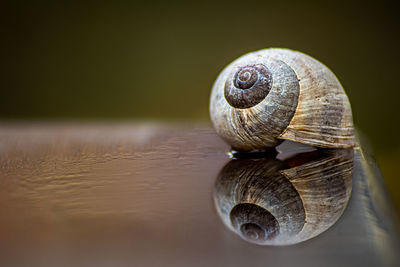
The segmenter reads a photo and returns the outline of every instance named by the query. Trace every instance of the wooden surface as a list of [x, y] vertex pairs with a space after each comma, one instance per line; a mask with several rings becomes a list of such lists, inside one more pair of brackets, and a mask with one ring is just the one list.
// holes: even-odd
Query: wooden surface
[[328, 230], [315, 238], [296, 245], [276, 247], [255, 245], [245, 241], [224, 226], [216, 211], [213, 201], [214, 186], [219, 172], [230, 159], [226, 154], [228, 148], [208, 126], [146, 123], [2, 123], [0, 130], [0, 266], [389, 266], [398, 264], [398, 239], [390, 205], [387, 201], [379, 170], [365, 144], [354, 150], [353, 190], [348, 206], [339, 220]]

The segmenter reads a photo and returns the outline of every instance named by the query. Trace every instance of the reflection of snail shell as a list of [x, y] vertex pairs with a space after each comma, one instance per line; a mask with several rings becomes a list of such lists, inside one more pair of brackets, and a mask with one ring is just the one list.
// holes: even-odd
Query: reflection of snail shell
[[316, 236], [326, 230], [336, 222], [343, 212], [349, 199], [351, 191], [351, 179], [353, 163], [353, 149], [337, 150], [320, 151], [317, 158], [294, 167], [287, 167], [303, 161], [301, 155], [287, 162], [282, 162], [275, 159], [258, 159], [232, 160], [222, 169], [218, 177], [215, 187], [214, 199], [217, 210], [224, 223], [232, 230], [240, 235], [244, 239], [257, 244], [266, 245], [283, 245], [299, 243]]
[[210, 104], [210, 116], [217, 133], [235, 150], [264, 150], [276, 146], [284, 139], [319, 147], [338, 148], [346, 148], [354, 146], [354, 133], [351, 109], [348, 99], [340, 83], [333, 73], [324, 65], [311, 57], [296, 51], [285, 49], [265, 49], [247, 54], [234, 61], [223, 70], [214, 84], [211, 95]]

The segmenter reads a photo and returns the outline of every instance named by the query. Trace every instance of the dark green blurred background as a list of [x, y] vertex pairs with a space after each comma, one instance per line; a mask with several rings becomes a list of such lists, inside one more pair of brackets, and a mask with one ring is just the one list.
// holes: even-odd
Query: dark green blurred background
[[190, 2], [152, 1], [124, 3], [115, 1], [105, 4], [100, 2], [66, 3], [51, 1], [3, 1], [0, 7], [1, 33], [1, 82], [0, 119], [156, 119], [209, 121], [208, 106], [210, 89], [221, 68], [244, 53], [272, 46], [292, 48], [307, 53], [328, 65], [337, 75], [347, 92], [352, 104], [355, 123], [372, 143], [393, 199], [400, 211], [400, 186], [396, 164], [400, 164], [399, 115], [399, 20], [396, 8], [385, 1], [355, 3], [335, 1], [316, 3], [301, 1], [246, 1], [206, 2], [198, 3]]

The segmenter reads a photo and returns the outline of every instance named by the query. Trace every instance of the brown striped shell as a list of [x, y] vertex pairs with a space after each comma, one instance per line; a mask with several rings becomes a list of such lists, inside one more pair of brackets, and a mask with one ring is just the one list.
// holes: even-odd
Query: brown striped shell
[[229, 64], [221, 73], [214, 84], [211, 95], [210, 104], [210, 112], [211, 120], [218, 134], [235, 150], [243, 151], [268, 149], [276, 146], [284, 139], [319, 147], [336, 148], [346, 148], [354, 146], [354, 130], [350, 103], [340, 83], [333, 73], [324, 65], [311, 57], [299, 52], [286, 49], [270, 48], [246, 54]]
[[328, 229], [340, 218], [346, 207], [350, 197], [352, 187], [353, 149], [344, 149], [320, 150], [299, 155], [289, 160], [280, 161], [275, 158], [247, 159], [240, 159], [232, 160], [220, 171], [215, 185], [214, 196], [215, 207], [224, 224], [231, 230], [247, 241], [261, 245], [287, 245], [299, 243], [315, 237]]

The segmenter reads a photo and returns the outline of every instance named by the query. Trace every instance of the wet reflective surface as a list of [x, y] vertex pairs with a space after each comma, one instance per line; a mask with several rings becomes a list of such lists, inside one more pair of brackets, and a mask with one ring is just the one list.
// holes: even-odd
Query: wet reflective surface
[[[390, 204], [387, 200], [380, 173], [372, 157], [362, 146], [355, 149], [354, 153], [351, 197], [342, 215], [348, 195], [347, 180], [333, 177], [348, 177], [341, 174], [350, 168], [334, 169], [342, 157], [327, 154], [321, 160], [312, 153], [305, 160], [295, 157], [279, 161], [268, 159], [261, 165], [254, 163], [252, 171], [248, 164], [232, 163], [226, 153], [230, 150], [209, 126], [148, 123], [30, 123], [2, 123], [0, 129], [0, 266], [242, 266], [396, 266], [398, 245]], [[285, 209], [271, 209], [268, 214], [258, 206], [244, 204], [227, 213], [226, 220], [253, 242], [248, 242], [226, 227], [216, 209], [215, 202], [217, 192], [226, 197], [229, 192], [236, 192], [228, 175], [237, 181], [241, 177], [249, 177], [247, 181], [240, 180], [240, 194], [233, 199], [242, 203], [244, 198], [265, 203], [263, 191], [248, 190], [254, 188], [267, 188], [268, 194], [276, 197], [268, 205], [276, 206], [283, 205]], [[332, 167], [332, 180], [339, 190], [332, 192], [331, 201], [321, 202], [327, 195], [314, 193], [314, 181], [301, 178], [321, 176], [317, 162]], [[272, 242], [289, 242], [292, 236], [300, 241], [314, 235], [310, 240], [287, 246], [259, 246], [254, 240], [268, 240]], [[314, 205], [317, 214], [327, 214], [327, 217], [309, 216], [307, 205], [315, 196], [322, 205]], [[257, 170], [272, 177], [273, 184], [267, 184], [254, 178]], [[331, 205], [336, 197], [338, 205]], [[345, 160], [343, 166], [351, 166]], [[324, 171], [325, 176], [331, 172]]]
[[352, 186], [353, 154], [353, 149], [346, 150], [321, 150], [300, 154], [285, 161], [281, 161], [272, 156], [256, 159], [235, 159], [230, 161], [221, 171], [216, 181], [214, 197], [217, 211], [224, 223], [232, 230], [244, 239], [250, 242], [262, 245], [287, 245], [301, 242], [316, 236], [325, 231], [337, 221], [343, 212], [349, 200]]

